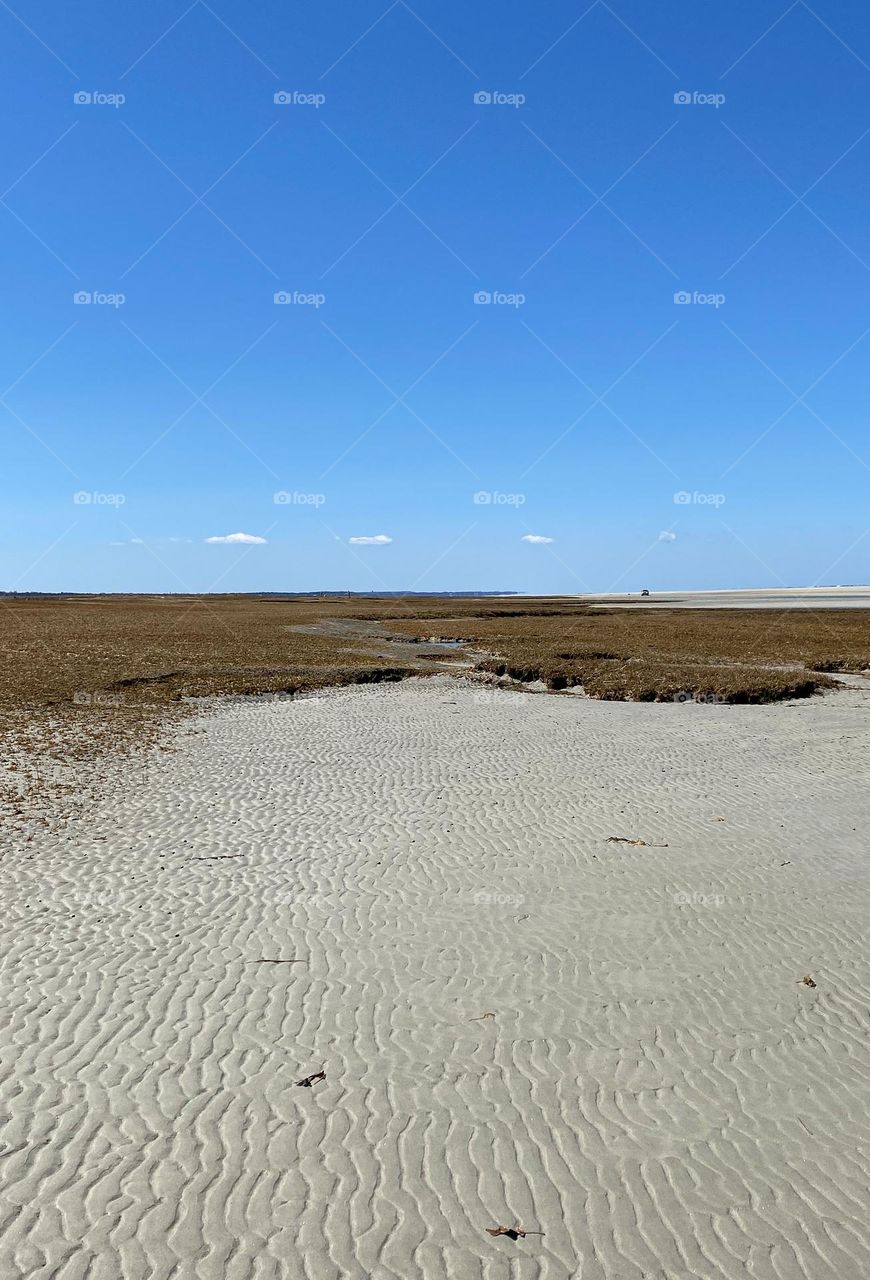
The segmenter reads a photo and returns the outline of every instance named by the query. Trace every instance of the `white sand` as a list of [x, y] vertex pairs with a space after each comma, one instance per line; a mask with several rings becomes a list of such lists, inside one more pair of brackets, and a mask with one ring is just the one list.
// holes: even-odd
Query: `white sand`
[[[177, 733], [178, 752], [112, 770], [99, 809], [5, 857], [3, 881], [0, 1169], [4, 1175], [0, 1275], [11, 1280], [569, 1280], [859, 1280], [870, 1275], [868, 996], [870, 694], [862, 689], [774, 708], [620, 704], [494, 692], [440, 678], [340, 691], [294, 702], [252, 701], [221, 706]], [[513, 1223], [545, 1234], [493, 1239], [484, 1228]], [[641, 838], [667, 848], [606, 844], [608, 835]], [[304, 1089], [292, 1082], [324, 1066], [327, 1080]]]
[[810, 610], [855, 608], [870, 609], [870, 588], [864, 587], [814, 587], [685, 592], [661, 591], [653, 590], [649, 598], [641, 597], [637, 590], [628, 597], [623, 593], [609, 593], [598, 596], [577, 595], [571, 598], [591, 603], [600, 602], [609, 607], [661, 607], [667, 605], [683, 608], [742, 609]]

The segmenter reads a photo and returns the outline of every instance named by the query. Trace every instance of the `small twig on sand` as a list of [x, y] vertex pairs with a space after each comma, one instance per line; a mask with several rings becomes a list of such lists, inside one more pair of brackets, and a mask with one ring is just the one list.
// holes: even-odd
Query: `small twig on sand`
[[634, 839], [623, 837], [611, 836], [606, 839], [606, 843], [613, 843], [624, 844], [637, 847], [664, 848], [669, 847], [667, 843], [659, 844], [652, 844], [642, 839]]

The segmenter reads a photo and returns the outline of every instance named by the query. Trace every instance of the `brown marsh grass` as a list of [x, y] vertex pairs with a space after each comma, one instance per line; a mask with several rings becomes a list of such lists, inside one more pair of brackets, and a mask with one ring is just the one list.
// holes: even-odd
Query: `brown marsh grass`
[[427, 656], [425, 642], [434, 637], [468, 642], [466, 662], [483, 678], [504, 675], [520, 681], [539, 680], [553, 690], [581, 684], [588, 695], [606, 699], [669, 700], [679, 696], [730, 702], [765, 702], [806, 695], [835, 685], [823, 672], [864, 670], [870, 667], [870, 629], [861, 610], [759, 610], [599, 609], [564, 599], [492, 598], [306, 598], [231, 596], [70, 596], [35, 599], [5, 597], [0, 603], [0, 745], [6, 796], [16, 808], [34, 784], [41, 787], [52, 761], [59, 769], [57, 789], [78, 787], [77, 767], [97, 762], [106, 755], [159, 741], [161, 727], [193, 709], [189, 699], [211, 696], [301, 692], [364, 681], [392, 680], [443, 668], [444, 654]]

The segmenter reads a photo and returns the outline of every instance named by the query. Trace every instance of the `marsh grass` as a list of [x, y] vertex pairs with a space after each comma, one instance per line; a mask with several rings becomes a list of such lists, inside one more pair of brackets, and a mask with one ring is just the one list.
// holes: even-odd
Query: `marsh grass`
[[[443, 622], [444, 634], [463, 637], [490, 654], [479, 663], [481, 669], [522, 681], [541, 680], [552, 690], [580, 684], [590, 696], [608, 699], [651, 701], [671, 700], [680, 694], [733, 703], [761, 703], [808, 695], [835, 684], [823, 672], [859, 672], [870, 667], [870, 626], [861, 610], [657, 610], [641, 609], [587, 609], [572, 616], [451, 618]], [[402, 618], [389, 623], [403, 634], [414, 634], [414, 624]], [[438, 626], [426, 628], [432, 634], [439, 634]]]
[[193, 698], [266, 693], [296, 694], [331, 686], [395, 679], [443, 668], [445, 654], [409, 656], [408, 640], [424, 645], [433, 638], [466, 641], [472, 666], [482, 676], [506, 676], [518, 681], [542, 680], [553, 691], [580, 684], [588, 695], [604, 699], [665, 700], [687, 695], [710, 701], [766, 702], [808, 695], [836, 684], [825, 673], [870, 668], [870, 627], [860, 610], [606, 610], [554, 599], [359, 598], [72, 596], [37, 599], [3, 599], [0, 614], [0, 788], [13, 810], [23, 811], [31, 791], [79, 787], [78, 766], [91, 766], [107, 755], [159, 743], [163, 726], [191, 712]]

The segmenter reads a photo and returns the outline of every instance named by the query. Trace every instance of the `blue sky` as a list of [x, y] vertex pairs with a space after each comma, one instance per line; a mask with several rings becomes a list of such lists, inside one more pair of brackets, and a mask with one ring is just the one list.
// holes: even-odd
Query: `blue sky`
[[[870, 577], [868, 403], [870, 247], [870, 15], [859, 0], [830, 5], [774, 0], [554, 3], [337, 0], [306, 6], [226, 0], [155, 0], [146, 7], [39, 0], [0, 9], [7, 128], [1, 140], [3, 241], [1, 586], [8, 590], [509, 589], [550, 592], [866, 583]], [[265, 541], [208, 542], [240, 533]]]

